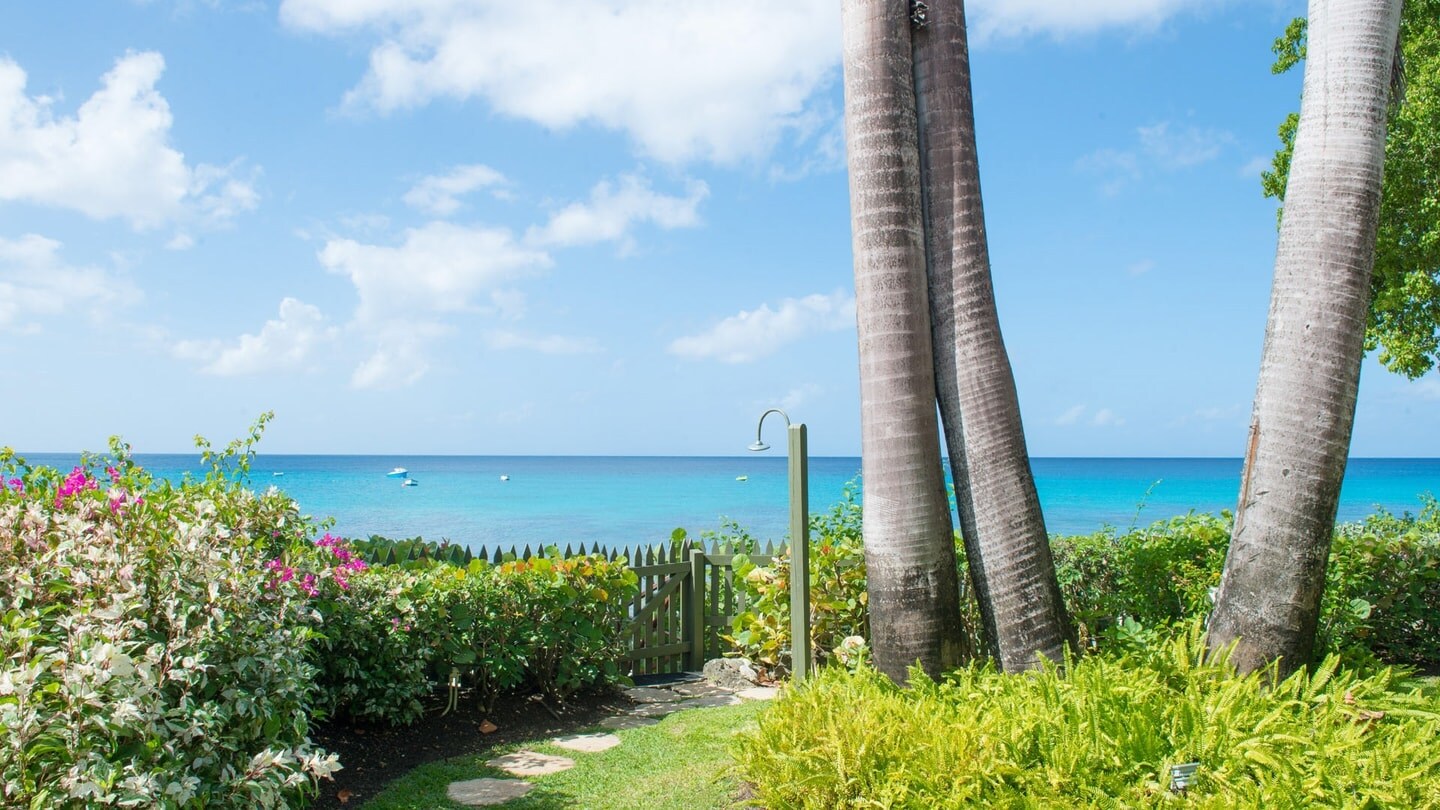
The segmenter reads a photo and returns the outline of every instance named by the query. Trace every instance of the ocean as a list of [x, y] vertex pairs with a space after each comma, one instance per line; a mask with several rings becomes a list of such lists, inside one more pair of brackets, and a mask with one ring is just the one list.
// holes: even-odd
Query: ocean
[[[335, 519], [334, 533], [346, 536], [422, 537], [488, 548], [599, 543], [622, 548], [666, 541], [676, 527], [696, 536], [732, 519], [759, 539], [783, 539], [788, 525], [785, 454], [739, 457], [384, 456], [334, 455], [257, 455], [249, 483], [257, 490], [275, 486], [296, 500], [305, 514]], [[1038, 458], [1031, 460], [1050, 533], [1086, 534], [1108, 526], [1126, 529], [1194, 511], [1211, 512], [1235, 508], [1241, 464], [1240, 459], [1191, 458]], [[1358, 520], [1381, 506], [1393, 512], [1418, 512], [1422, 493], [1440, 493], [1440, 459], [1354, 459], [1349, 462], [1337, 519], [1342, 522]], [[859, 457], [810, 458], [810, 507], [813, 515], [840, 501], [848, 484], [859, 485]], [[135, 459], [154, 474], [173, 479], [200, 469], [196, 455], [138, 455]], [[78, 454], [27, 454], [28, 462], [68, 469], [78, 461]], [[385, 475], [395, 467], [404, 467], [417, 484], [408, 487]]]

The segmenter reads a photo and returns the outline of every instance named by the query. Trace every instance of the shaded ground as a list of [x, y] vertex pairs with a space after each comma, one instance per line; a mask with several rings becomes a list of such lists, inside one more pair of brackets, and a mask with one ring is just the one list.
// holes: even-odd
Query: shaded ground
[[[335, 782], [324, 784], [313, 808], [353, 808], [374, 797], [386, 784], [422, 764], [452, 757], [480, 753], [500, 744], [550, 737], [594, 726], [604, 717], [632, 707], [630, 701], [614, 691], [583, 693], [572, 696], [564, 705], [553, 705], [533, 697], [514, 697], [498, 702], [495, 710], [488, 715], [481, 712], [473, 695], [462, 691], [458, 710], [441, 716], [448, 694], [443, 688], [430, 697], [424, 719], [411, 726], [395, 728], [342, 721], [314, 725], [311, 736], [316, 744], [338, 754], [344, 769], [335, 774]], [[480, 727], [488, 719], [497, 729], [483, 734]]]

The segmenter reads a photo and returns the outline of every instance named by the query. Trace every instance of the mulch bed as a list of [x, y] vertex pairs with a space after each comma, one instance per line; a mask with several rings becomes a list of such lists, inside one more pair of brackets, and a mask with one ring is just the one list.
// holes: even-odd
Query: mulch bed
[[[631, 707], [631, 701], [614, 691], [573, 694], [563, 705], [554, 705], [537, 697], [512, 696], [499, 701], [494, 711], [485, 715], [473, 695], [462, 691], [458, 709], [442, 716], [449, 691], [441, 688], [428, 701], [425, 717], [414, 725], [396, 728], [339, 721], [312, 725], [311, 739], [329, 752], [338, 753], [343, 769], [336, 773], [333, 782], [323, 783], [314, 808], [353, 808], [376, 796], [388, 783], [429, 762], [486, 752], [497, 745], [566, 734], [596, 725], [601, 719]], [[492, 733], [482, 733], [481, 725], [487, 720], [497, 727]]]

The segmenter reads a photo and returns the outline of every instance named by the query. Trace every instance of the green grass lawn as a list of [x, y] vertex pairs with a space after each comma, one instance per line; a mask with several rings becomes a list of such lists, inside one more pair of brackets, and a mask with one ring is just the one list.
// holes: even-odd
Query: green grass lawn
[[450, 782], [486, 777], [504, 778], [509, 775], [483, 764], [490, 758], [522, 749], [574, 758], [577, 767], [561, 773], [525, 779], [536, 786], [525, 797], [503, 804], [506, 810], [552, 810], [560, 808], [631, 810], [635, 808], [674, 808], [685, 810], [731, 807], [739, 784], [731, 773], [730, 741], [736, 732], [754, 725], [754, 717], [764, 704], [748, 702], [736, 706], [687, 710], [670, 715], [654, 726], [616, 732], [623, 744], [602, 753], [579, 753], [553, 747], [540, 740], [504, 746], [484, 755], [458, 758], [418, 767], [363, 806], [368, 810], [429, 810], [433, 808], [464, 808], [446, 798], [447, 787]]

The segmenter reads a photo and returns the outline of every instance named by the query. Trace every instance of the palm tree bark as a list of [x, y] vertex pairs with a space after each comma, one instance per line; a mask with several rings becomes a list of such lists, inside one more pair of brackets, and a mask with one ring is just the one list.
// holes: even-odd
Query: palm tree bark
[[908, 1], [904, 0], [846, 0], [843, 4], [845, 113], [850, 184], [860, 375], [864, 533], [874, 657], [877, 668], [898, 682], [905, 682], [907, 668], [917, 662], [932, 675], [959, 664], [962, 646], [954, 543], [940, 457], [928, 309]]
[[1386, 132], [1386, 109], [1402, 0], [1310, 0], [1309, 39], [1300, 117], [1279, 239], [1270, 309], [1234, 530], [1209, 630], [1213, 650], [1236, 644], [1232, 660], [1241, 671], [1251, 671], [1278, 660], [1282, 675], [1307, 664], [1312, 656], [1337, 505], [1348, 454], [1359, 381], [1378, 218]]
[[1057, 663], [1062, 660], [1069, 629], [1029, 460], [1013, 374], [1003, 342], [993, 290], [981, 192], [963, 0], [930, 0], [926, 25], [913, 33], [913, 56], [919, 123], [929, 289], [937, 391], [969, 568], [993, 656], [1004, 672], [1036, 667], [1041, 656]]

